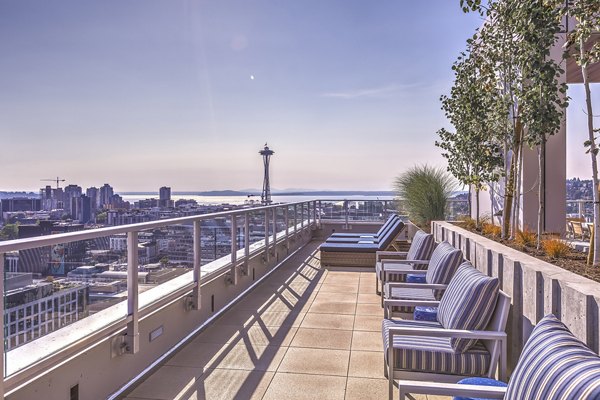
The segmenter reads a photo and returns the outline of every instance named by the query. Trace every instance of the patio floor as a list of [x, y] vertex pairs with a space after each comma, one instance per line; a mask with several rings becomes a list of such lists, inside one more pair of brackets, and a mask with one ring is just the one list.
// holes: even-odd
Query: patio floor
[[[374, 272], [366, 272], [322, 269], [319, 261], [318, 242], [311, 242], [292, 257], [257, 288], [182, 349], [130, 393], [128, 400], [155, 399], [320, 399], [387, 399], [387, 381], [383, 375], [383, 361], [381, 331], [382, 310], [379, 297], [375, 293]], [[449, 399], [437, 396], [421, 396], [417, 399]]]

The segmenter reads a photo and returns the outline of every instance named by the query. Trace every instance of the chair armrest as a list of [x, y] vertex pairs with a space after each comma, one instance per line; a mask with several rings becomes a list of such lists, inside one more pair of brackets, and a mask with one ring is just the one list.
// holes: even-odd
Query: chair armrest
[[384, 311], [384, 318], [391, 318], [392, 312], [392, 307], [415, 307], [419, 306], [432, 307], [438, 307], [440, 302], [431, 300], [412, 300], [390, 299], [384, 299], [383, 303]]
[[441, 337], [488, 340], [501, 341], [506, 341], [507, 337], [506, 332], [492, 331], [464, 330], [427, 327], [409, 327], [396, 326], [388, 328], [390, 337], [395, 335], [408, 336], [418, 336]]
[[416, 270], [412, 269], [402, 270], [395, 270], [393, 266], [394, 265], [399, 265], [397, 264], [388, 264], [388, 265], [387, 269], [385, 266], [387, 264], [383, 264], [382, 271], [390, 275], [425, 275], [427, 274], [427, 270]]
[[494, 399], [503, 399], [506, 392], [506, 387], [499, 387], [475, 385], [467, 385], [452, 383], [429, 382], [423, 381], [410, 381], [400, 380], [398, 383], [400, 394], [400, 400], [405, 400], [407, 393], [416, 394], [424, 394], [446, 396], [481, 398]]
[[396, 288], [402, 288], [421, 289], [444, 290], [449, 286], [446, 284], [438, 284], [418, 283], [396, 282], [388, 282], [386, 284], [389, 289]]
[[431, 260], [427, 260], [407, 259], [386, 259], [388, 258], [381, 260], [382, 263], [387, 264], [410, 264], [408, 263], [423, 265], [428, 265], [430, 261]]
[[408, 252], [387, 251], [383, 251], [379, 250], [381, 251], [376, 251], [376, 261], [380, 261], [382, 256], [384, 256], [388, 257], [392, 259], [402, 259], [407, 257]]

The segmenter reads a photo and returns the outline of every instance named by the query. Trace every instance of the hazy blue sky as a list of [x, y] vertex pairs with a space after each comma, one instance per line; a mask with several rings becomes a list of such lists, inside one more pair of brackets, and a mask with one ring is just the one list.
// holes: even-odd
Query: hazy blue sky
[[[155, 189], [166, 184], [177, 190], [261, 188], [262, 166], [258, 151], [266, 141], [276, 152], [272, 162], [272, 186], [278, 188], [348, 189], [389, 189], [395, 175], [415, 163], [444, 164], [434, 143], [436, 130], [447, 125], [437, 99], [451, 86], [452, 72], [449, 68], [466, 40], [482, 22], [475, 14], [463, 15], [456, 0], [402, 1], [340, 1], [170, 0], [36, 1], [22, 0], [0, 2], [0, 135], [2, 150], [0, 161], [0, 189], [35, 189], [43, 184], [38, 179], [60, 176], [85, 187], [110, 182], [118, 191]], [[579, 168], [587, 174], [587, 164], [570, 166], [570, 176]]]

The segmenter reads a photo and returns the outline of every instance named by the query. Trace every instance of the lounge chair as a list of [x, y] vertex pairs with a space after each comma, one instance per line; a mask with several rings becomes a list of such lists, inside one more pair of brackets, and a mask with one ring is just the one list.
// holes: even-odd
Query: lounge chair
[[490, 382], [483, 382], [484, 385], [462, 383], [454, 384], [399, 380], [400, 400], [405, 400], [408, 394], [426, 394], [448, 396], [459, 396], [463, 398], [479, 398], [513, 400], [530, 399], [550, 400], [567, 399], [589, 400], [600, 399], [600, 357], [572, 334], [565, 325], [551, 314], [544, 317], [536, 326], [524, 347], [518, 362], [507, 385], [488, 386]]
[[382, 323], [382, 330], [384, 353], [384, 372], [389, 380], [389, 395], [391, 400], [393, 393], [393, 383], [395, 379], [455, 382], [467, 377], [493, 377], [497, 369], [502, 380], [506, 374], [506, 335], [505, 330], [510, 304], [510, 297], [499, 289], [498, 279], [487, 276], [469, 265], [464, 264], [459, 267], [440, 301], [396, 300], [385, 300], [385, 306], [389, 311], [391, 307], [404, 306], [438, 306], [438, 322], [406, 320], [384, 319]]
[[[419, 269], [425, 269], [433, 251], [435, 243], [434, 236], [420, 230], [415, 233], [408, 252], [385, 251], [378, 251], [376, 254], [376, 293], [381, 294], [380, 287], [382, 288], [384, 280], [382, 266], [385, 263], [394, 264], [389, 266], [386, 278], [393, 281], [404, 281], [405, 276], [404, 272]], [[398, 271], [398, 274], [393, 273], [393, 270]]]
[[372, 240], [376, 239], [378, 240], [385, 235], [385, 233], [390, 226], [396, 221], [400, 219], [399, 215], [395, 215], [390, 216], [386, 222], [381, 226], [378, 232], [374, 233], [334, 233], [325, 241], [330, 242], [356, 242], [360, 240]]
[[332, 243], [326, 242], [320, 245], [320, 250], [321, 264], [327, 266], [344, 266], [367, 267], [373, 268], [375, 264], [376, 252], [382, 250], [386, 250], [405, 227], [404, 223], [399, 219], [397, 219], [389, 225], [384, 234], [376, 240], [361, 240], [351, 243]]

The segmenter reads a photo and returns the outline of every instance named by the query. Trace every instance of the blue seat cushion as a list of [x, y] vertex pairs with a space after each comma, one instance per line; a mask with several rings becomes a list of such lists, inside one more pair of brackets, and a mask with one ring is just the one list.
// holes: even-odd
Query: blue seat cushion
[[[419, 336], [399, 336], [394, 336], [394, 352], [395, 362], [394, 369], [399, 370], [460, 375], [483, 376], [487, 374], [490, 366], [491, 356], [485, 347], [479, 342], [467, 351], [462, 353], [457, 352], [451, 347], [450, 338]], [[389, 343], [389, 328], [395, 326], [418, 327], [430, 327], [441, 328], [440, 324], [436, 322], [405, 320], [397, 320], [383, 319], [382, 328], [384, 354], [386, 365]]]
[[413, 317], [415, 320], [424, 321], [437, 321], [438, 308], [436, 307], [417, 306], [414, 310]]
[[[494, 379], [481, 377], [473, 377], [471, 378], [466, 378], [459, 381], [458, 384], [473, 385], [484, 386], [503, 387], [507, 387], [506, 383]], [[454, 397], [453, 400], [490, 400], [484, 398], [466, 397]]]
[[516, 367], [508, 384], [505, 400], [536, 399], [552, 400], [565, 399], [591, 400], [600, 398], [600, 357], [570, 332], [567, 327], [553, 315], [547, 315], [536, 326], [524, 347]]
[[409, 283], [426, 283], [426, 280], [424, 275], [418, 275], [408, 274], [406, 277], [406, 282]]

